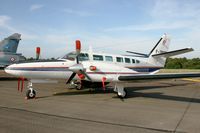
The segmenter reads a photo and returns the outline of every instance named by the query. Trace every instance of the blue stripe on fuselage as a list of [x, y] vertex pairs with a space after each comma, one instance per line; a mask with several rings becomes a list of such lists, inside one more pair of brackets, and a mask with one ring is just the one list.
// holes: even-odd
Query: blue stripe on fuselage
[[129, 68], [131, 69], [138, 72], [153, 72], [158, 70], [162, 68], [155, 67], [157, 68], [152, 68], [154, 67], [150, 68]]
[[13, 70], [28, 71], [69, 71], [68, 67], [35, 67], [37, 68], [32, 67], [28, 68], [28, 67], [21, 68], [23, 67], [10, 67], [5, 69]]

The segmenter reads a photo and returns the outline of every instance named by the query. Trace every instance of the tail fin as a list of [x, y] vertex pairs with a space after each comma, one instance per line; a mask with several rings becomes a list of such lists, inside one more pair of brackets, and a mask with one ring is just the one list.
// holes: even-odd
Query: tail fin
[[149, 54], [148, 62], [155, 65], [160, 67], [164, 67], [166, 61], [166, 57], [160, 56], [155, 57], [152, 55], [164, 53], [168, 52], [169, 49], [170, 39], [168, 35], [164, 34], [157, 43], [154, 47]]
[[21, 39], [21, 34], [17, 33], [15, 33], [10, 36], [6, 38], [0, 42], [0, 52], [9, 52], [16, 53], [18, 46], [19, 42]]

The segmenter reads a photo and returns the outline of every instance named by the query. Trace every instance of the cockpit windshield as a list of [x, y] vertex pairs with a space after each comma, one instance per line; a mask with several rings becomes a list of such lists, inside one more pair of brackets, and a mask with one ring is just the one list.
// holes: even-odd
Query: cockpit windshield
[[[67, 54], [63, 57], [62, 58], [62, 59], [66, 59], [69, 60], [74, 61], [76, 57], [76, 53], [75, 52], [71, 52]], [[87, 53], [80, 53], [79, 56], [79, 61], [85, 61], [89, 60], [89, 57]]]
[[76, 53], [75, 52], [71, 52], [67, 54], [62, 57], [62, 59], [66, 59], [69, 60], [74, 61], [76, 57]]

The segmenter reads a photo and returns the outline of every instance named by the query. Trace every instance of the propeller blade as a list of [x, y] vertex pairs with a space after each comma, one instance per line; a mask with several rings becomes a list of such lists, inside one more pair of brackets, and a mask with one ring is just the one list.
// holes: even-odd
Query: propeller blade
[[73, 72], [72, 74], [66, 83], [67, 84], [71, 82], [76, 75], [77, 74]]
[[78, 56], [77, 54], [76, 59], [77, 64], [79, 64], [79, 56], [78, 58], [79, 54]]
[[40, 47], [36, 47], [36, 60], [39, 60], [40, 56], [40, 51], [41, 51]]
[[75, 44], [76, 42], [76, 53], [77, 57], [76, 58], [77, 64], [79, 64], [79, 58], [78, 57], [80, 53], [81, 49], [81, 44], [80, 40], [76, 40]]
[[81, 48], [81, 44], [80, 40], [76, 40], [76, 51], [77, 55], [80, 54]]

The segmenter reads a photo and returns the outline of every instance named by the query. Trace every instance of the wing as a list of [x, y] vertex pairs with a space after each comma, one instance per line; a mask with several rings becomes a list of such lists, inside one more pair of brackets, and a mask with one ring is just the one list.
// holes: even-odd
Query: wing
[[174, 73], [172, 74], [157, 74], [153, 75], [145, 74], [138, 75], [124, 76], [119, 76], [118, 79], [120, 81], [133, 81], [148, 80], [153, 80], [168, 79], [172, 79], [183, 78], [196, 77], [200, 77], [200, 73], [180, 73], [182, 74], [178, 73]]

